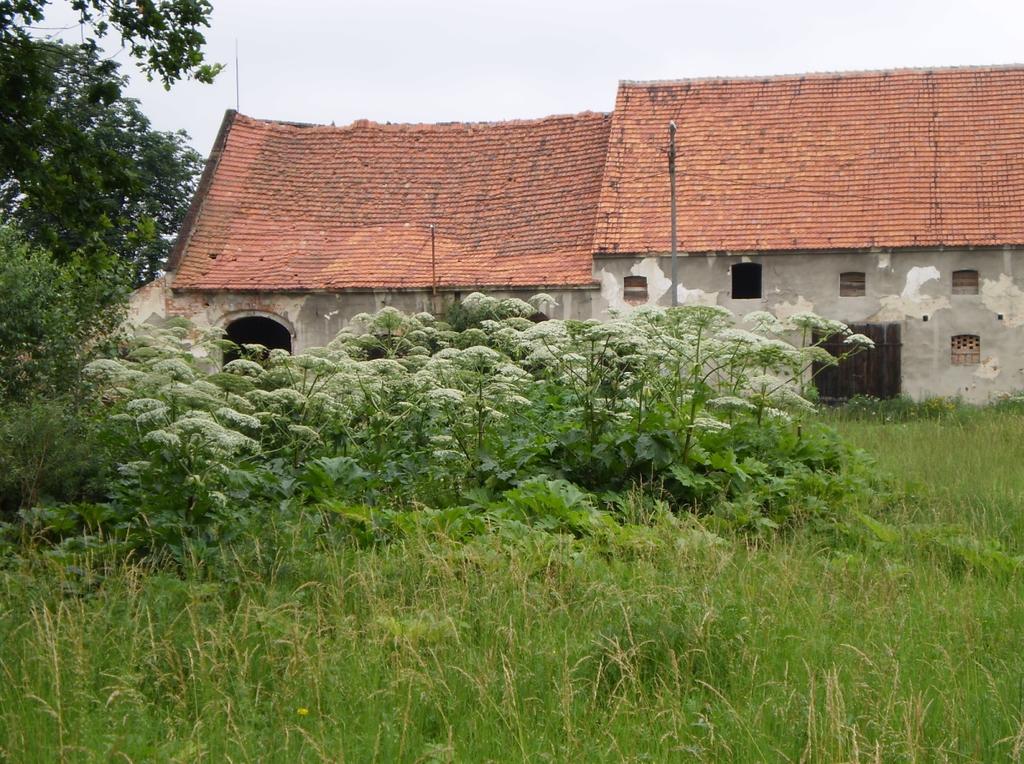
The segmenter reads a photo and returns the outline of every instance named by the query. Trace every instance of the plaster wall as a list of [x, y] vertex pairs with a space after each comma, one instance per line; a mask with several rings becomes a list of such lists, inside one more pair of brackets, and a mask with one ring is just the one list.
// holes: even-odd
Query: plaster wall
[[[719, 304], [740, 315], [756, 310], [767, 310], [783, 318], [803, 310], [852, 323], [899, 323], [902, 328], [902, 392], [917, 398], [932, 395], [957, 395], [978, 403], [1024, 387], [1024, 249], [991, 248], [967, 250], [908, 250], [869, 252], [774, 253], [770, 255], [683, 255], [679, 256], [679, 304]], [[432, 300], [428, 290], [387, 290], [310, 293], [244, 292], [174, 292], [170, 275], [139, 290], [133, 297], [130, 318], [137, 322], [177, 315], [187, 317], [200, 327], [225, 326], [237, 317], [265, 315], [283, 323], [292, 334], [295, 351], [326, 344], [358, 314], [392, 306], [406, 312], [430, 311]], [[670, 257], [596, 256], [594, 263], [595, 287], [544, 291], [554, 296], [559, 305], [548, 312], [551, 318], [602, 319], [637, 307], [624, 300], [623, 281], [628, 274], [647, 278], [648, 305], [671, 305]], [[731, 297], [731, 267], [743, 261], [762, 264], [762, 298], [738, 300]], [[950, 338], [963, 333], [981, 336], [981, 364], [956, 366], [951, 361]], [[979, 295], [953, 295], [952, 271], [971, 268], [979, 272]], [[866, 293], [863, 297], [839, 297], [839, 275], [849, 271], [865, 273]], [[527, 299], [539, 290], [488, 290], [493, 296]], [[474, 290], [443, 291], [440, 301], [448, 303]]]
[[[851, 323], [899, 323], [902, 327], [902, 392], [916, 398], [932, 395], [958, 395], [969, 401], [983, 402], [997, 395], [1024, 390], [1024, 250], [1003, 248], [965, 250], [909, 250], [843, 253], [827, 252], [760, 255], [680, 255], [678, 263], [680, 304], [719, 304], [740, 315], [756, 310], [767, 310], [781, 317], [805, 310]], [[638, 274], [648, 278], [648, 304], [667, 305], [671, 304], [670, 257], [599, 256], [595, 258], [594, 273], [602, 288], [594, 303], [595, 317], [607, 318], [613, 310], [626, 311], [635, 308], [623, 299], [623, 277]], [[762, 264], [762, 298], [741, 300], [731, 299], [731, 267], [743, 261]], [[950, 337], [962, 334], [980, 335], [981, 363], [977, 365], [952, 365]], [[979, 295], [953, 295], [952, 271], [962, 269], [979, 271]], [[839, 297], [839, 279], [841, 272], [865, 272], [866, 288], [864, 297]], [[1015, 270], [1021, 270], [1021, 279], [1015, 278]]]
[[[191, 292], [173, 291], [172, 277], [164, 277], [137, 291], [132, 297], [128, 319], [136, 324], [176, 316], [186, 317], [200, 328], [225, 327], [235, 319], [248, 316], [267, 316], [286, 326], [291, 333], [293, 350], [299, 352], [308, 348], [326, 345], [360, 313], [372, 313], [389, 305], [407, 313], [432, 312], [433, 295], [427, 290], [390, 290], [288, 293], [274, 292]], [[486, 290], [489, 295], [499, 298], [514, 297], [525, 300], [542, 291], [555, 298], [557, 306], [545, 310], [550, 318], [586, 319], [593, 315], [592, 302], [597, 293], [596, 287], [578, 289]], [[458, 291], [446, 290], [439, 293], [438, 302], [445, 305], [478, 290], [467, 289]]]

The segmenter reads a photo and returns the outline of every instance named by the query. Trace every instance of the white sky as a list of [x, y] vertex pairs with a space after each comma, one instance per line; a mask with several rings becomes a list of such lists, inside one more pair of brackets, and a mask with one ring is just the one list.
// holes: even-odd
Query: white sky
[[[213, 0], [215, 10], [207, 36], [208, 61], [229, 64], [213, 86], [179, 82], [170, 92], [138, 75], [126, 52], [116, 59], [134, 76], [129, 94], [138, 97], [157, 129], [187, 129], [201, 154], [208, 154], [225, 109], [235, 106], [234, 44], [237, 37], [240, 53], [241, 112], [254, 116], [292, 121], [346, 124], [358, 118], [401, 122], [468, 121], [526, 118], [587, 110], [610, 111], [619, 79], [671, 79], [715, 75], [753, 75], [877, 68], [1021, 63], [1024, 59], [1024, 0], [738, 0], [657, 2], [653, 0], [558, 0], [497, 3], [486, 0], [363, 0], [359, 3], [316, 0]], [[49, 22], [73, 18], [56, 3]], [[118, 46], [112, 39], [106, 47], [113, 54]]]

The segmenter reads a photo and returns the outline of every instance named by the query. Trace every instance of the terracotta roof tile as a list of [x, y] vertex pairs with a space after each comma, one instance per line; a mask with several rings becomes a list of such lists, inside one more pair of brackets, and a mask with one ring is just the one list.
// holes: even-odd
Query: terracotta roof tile
[[621, 83], [616, 101], [595, 237], [595, 251], [631, 253], [666, 252], [670, 244], [667, 148], [669, 120], [677, 122], [677, 172], [679, 249], [691, 252], [1015, 244], [1024, 243], [1024, 67], [921, 70], [645, 83]]
[[201, 201], [194, 228], [187, 235], [175, 282], [177, 288], [236, 290], [302, 290], [368, 287], [422, 287], [431, 285], [430, 224], [435, 224], [438, 283], [446, 286], [591, 284], [591, 253], [594, 223], [610, 115], [586, 113], [580, 115], [503, 123], [419, 125], [383, 125], [362, 121], [345, 128], [290, 125], [235, 115]]
[[529, 121], [478, 124], [382, 125], [363, 120], [343, 128], [287, 124], [234, 116], [219, 140], [172, 262], [177, 288], [295, 290], [422, 287], [430, 286], [430, 223], [436, 224], [437, 277], [441, 286], [550, 286], [592, 284], [592, 253], [663, 253], [669, 250], [669, 194], [665, 152], [669, 120], [678, 124], [679, 248], [690, 252], [1024, 244], [1024, 67], [990, 67], [620, 84], [614, 115], [588, 113]]

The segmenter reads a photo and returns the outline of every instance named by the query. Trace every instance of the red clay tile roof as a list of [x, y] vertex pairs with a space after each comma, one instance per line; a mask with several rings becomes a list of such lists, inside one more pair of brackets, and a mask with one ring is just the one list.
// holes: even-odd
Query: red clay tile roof
[[679, 250], [686, 252], [842, 249], [1024, 244], [1024, 66], [832, 74], [620, 84], [614, 115], [588, 113], [529, 121], [479, 124], [381, 125], [363, 121], [344, 128], [303, 126], [228, 115], [172, 259], [176, 288], [231, 290], [321, 290], [430, 286], [430, 223], [436, 224], [437, 277], [442, 286], [545, 286], [593, 284], [591, 253], [663, 253], [669, 251], [669, 191], [665, 152], [669, 120], [678, 124]]
[[595, 251], [631, 253], [667, 252], [670, 242], [667, 160], [668, 122], [677, 121], [679, 249], [689, 252], [1024, 244], [1024, 67], [922, 70], [621, 84], [615, 106], [595, 239]]
[[323, 290], [366, 287], [425, 287], [431, 284], [430, 224], [436, 224], [437, 281], [444, 286], [530, 286], [591, 284], [593, 230], [610, 120], [609, 115], [589, 113], [527, 121], [482, 124], [382, 125], [363, 121], [341, 128], [263, 121], [229, 113], [170, 267], [176, 270], [174, 288], [220, 290]]

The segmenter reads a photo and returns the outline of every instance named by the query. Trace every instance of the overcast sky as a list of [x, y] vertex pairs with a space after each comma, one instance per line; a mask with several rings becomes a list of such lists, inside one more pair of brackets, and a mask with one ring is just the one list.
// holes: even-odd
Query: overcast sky
[[[322, 0], [212, 0], [215, 9], [208, 35], [208, 60], [229, 65], [214, 85], [179, 83], [170, 92], [138, 75], [126, 52], [116, 59], [134, 76], [131, 90], [158, 129], [187, 129], [200, 153], [207, 155], [225, 109], [235, 106], [234, 45], [240, 45], [240, 111], [253, 116], [293, 121], [346, 124], [358, 118], [400, 122], [471, 121], [525, 118], [587, 110], [610, 111], [619, 79], [672, 79], [716, 75], [754, 75], [878, 68], [1019, 63], [1024, 60], [1024, 0], [718, 0], [713, 2], [624, 0], [494, 2], [465, 0], [336, 2]], [[110, 41], [111, 54], [120, 46]]]

